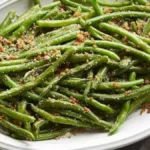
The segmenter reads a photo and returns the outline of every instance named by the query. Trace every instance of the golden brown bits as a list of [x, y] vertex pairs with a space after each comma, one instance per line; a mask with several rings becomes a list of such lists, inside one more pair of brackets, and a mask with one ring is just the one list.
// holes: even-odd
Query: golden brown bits
[[59, 113], [53, 113], [53, 115], [57, 116], [61, 116], [60, 115]]
[[81, 14], [78, 12], [76, 12], [72, 15], [75, 17], [79, 17]]
[[72, 97], [71, 97], [69, 101], [74, 104], [77, 104], [78, 102], [78, 100], [76, 98]]
[[108, 8], [105, 9], [105, 14], [108, 14], [112, 12], [112, 9]]
[[115, 87], [119, 87], [119, 86], [117, 82], [114, 82], [113, 85]]
[[4, 116], [2, 115], [0, 115], [0, 120], [4, 118]]
[[44, 60], [49, 60], [50, 58], [50, 56], [46, 55], [44, 56]]
[[9, 60], [14, 60], [18, 58], [19, 57], [11, 55], [6, 59]]
[[125, 22], [122, 27], [127, 30], [129, 31], [130, 29], [131, 31], [131, 27], [130, 27], [128, 22]]
[[84, 35], [82, 34], [78, 34], [77, 36], [77, 40], [81, 42], [85, 41], [84, 40]]
[[84, 106], [84, 110], [87, 112], [91, 112], [91, 110], [89, 108], [85, 107]]
[[24, 41], [20, 38], [16, 41], [18, 42], [16, 44], [17, 48], [21, 49], [19, 48], [24, 48], [25, 46], [25, 45]]
[[146, 84], [150, 84], [150, 82], [147, 78], [144, 82]]
[[122, 40], [126, 45], [128, 43], [128, 39], [125, 37], [123, 37]]
[[129, 91], [125, 91], [125, 95], [127, 95], [131, 93], [131, 90], [127, 90]]
[[95, 44], [92, 46], [95, 48], [97, 48], [97, 45]]
[[1, 43], [0, 44], [0, 52], [5, 52], [5, 50]]

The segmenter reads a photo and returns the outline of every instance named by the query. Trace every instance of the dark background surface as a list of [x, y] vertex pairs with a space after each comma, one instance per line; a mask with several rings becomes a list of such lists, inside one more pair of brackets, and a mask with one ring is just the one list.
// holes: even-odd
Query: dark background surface
[[[145, 148], [143, 147], [147, 147], [145, 145], [147, 144], [148, 140], [149, 139], [144, 139], [146, 140], [143, 140], [139, 142], [126, 147], [119, 149], [116, 150], [150, 150], [150, 147], [148, 148], [149, 147]], [[149, 141], [149, 143], [150, 143], [150, 142]]]

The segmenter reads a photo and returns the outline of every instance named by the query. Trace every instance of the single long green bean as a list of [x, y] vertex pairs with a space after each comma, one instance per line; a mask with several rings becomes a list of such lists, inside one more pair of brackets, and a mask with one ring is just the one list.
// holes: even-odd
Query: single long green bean
[[111, 8], [112, 10], [116, 12], [125, 11], [137, 11], [146, 12], [150, 12], [150, 7], [149, 6], [135, 5], [128, 5], [130, 6], [119, 7], [115, 8]]
[[41, 134], [40, 133], [36, 139], [35, 138], [36, 141], [47, 140], [53, 139], [57, 137], [59, 137], [66, 134], [67, 133], [73, 130], [72, 128], [66, 128], [68, 129], [59, 130], [61, 131], [56, 131], [48, 133], [43, 134], [45, 133]]
[[139, 98], [140, 96], [144, 96], [143, 95], [148, 93], [150, 89], [150, 85], [146, 85], [137, 89], [132, 90], [128, 93], [124, 92], [126, 93], [120, 94], [100, 94], [94, 93], [90, 95], [92, 96], [96, 99], [100, 101], [106, 100], [107, 102], [107, 100], [110, 101], [121, 101], [128, 100], [136, 98]]
[[140, 18], [150, 18], [150, 14], [149, 13], [141, 12], [133, 11], [129, 11], [127, 12], [116, 12], [109, 14], [105, 14], [101, 16], [95, 17], [87, 20], [86, 23], [88, 25], [89, 25], [102, 22], [110, 20], [116, 18], [121, 18], [130, 17], [134, 18], [132, 17], [137, 18], [137, 17]]
[[12, 108], [7, 108], [1, 105], [0, 108], [0, 113], [1, 113], [13, 118], [23, 122], [34, 122], [35, 120], [36, 119], [32, 116], [27, 115], [23, 114], [11, 109]]
[[56, 27], [60, 27], [67, 26], [73, 24], [77, 24], [78, 22], [78, 18], [69, 18], [71, 19], [59, 20], [41, 20], [37, 21], [37, 25], [40, 27], [49, 27], [53, 28]]
[[48, 5], [42, 7], [42, 10], [49, 10], [56, 7], [60, 5], [62, 3], [60, 1], [56, 1], [56, 2], [51, 3]]
[[135, 98], [133, 102], [131, 104], [129, 109], [128, 114], [129, 115], [140, 107], [144, 102], [148, 101], [150, 97], [149, 93], [146, 94], [141, 96], [141, 94], [139, 97]]
[[94, 76], [93, 71], [90, 70], [88, 73], [88, 77], [86, 77], [90, 80], [86, 83], [86, 86], [84, 90], [83, 96], [85, 99], [89, 96], [88, 95], [90, 92], [92, 86], [92, 82], [93, 76]]
[[115, 123], [111, 129], [110, 128], [109, 135], [110, 135], [114, 134], [120, 127], [124, 122], [128, 115], [128, 113], [130, 106], [130, 101], [126, 101], [128, 102], [125, 102], [117, 118]]
[[96, 14], [99, 15], [103, 15], [103, 11], [101, 6], [99, 5], [98, 0], [92, 0], [92, 5]]
[[148, 35], [148, 34], [150, 31], [150, 19], [149, 19], [143, 29], [143, 31], [142, 35], [144, 36]]
[[2, 29], [8, 26], [9, 24], [10, 26], [10, 24], [14, 18], [16, 14], [16, 12], [14, 11], [10, 11], [7, 15], [3, 22], [0, 24], [0, 29]]
[[16, 126], [16, 125], [11, 123], [4, 119], [1, 119], [0, 122], [1, 125], [11, 131], [17, 134], [18, 135], [20, 135], [26, 138], [26, 139], [35, 140], [35, 138], [33, 134], [29, 131], [18, 126]]
[[97, 33], [102, 39], [103, 40], [107, 40], [109, 41], [120, 42], [118, 43], [122, 42], [120, 41], [114, 37], [108, 34], [104, 33], [101, 31], [92, 26], [88, 26], [87, 29], [91, 34], [92, 36], [92, 33]]
[[148, 4], [148, 1], [146, 0], [137, 0], [137, 1], [140, 5], [144, 5]]
[[63, 4], [64, 3], [66, 5], [68, 5], [72, 7], [76, 7], [80, 6], [80, 8], [84, 11], [88, 11], [86, 12], [90, 11], [90, 8], [83, 5], [77, 3], [70, 0], [61, 0]]
[[23, 64], [14, 65], [10, 66], [4, 66], [0, 67], [0, 73], [4, 73], [17, 72], [24, 70], [28, 70], [36, 67], [41, 66], [47, 63], [49, 61], [43, 60], [35, 62], [30, 62]]
[[103, 41], [86, 41], [86, 43], [84, 44], [89, 45], [93, 45], [95, 44], [99, 46], [100, 47], [115, 48], [121, 49], [125, 50], [126, 53], [129, 53], [134, 55], [140, 58], [141, 58], [146, 61], [150, 61], [150, 55], [146, 53], [131, 47], [124, 44], [119, 43], [115, 42]]
[[92, 88], [95, 89], [98, 83], [101, 82], [102, 82], [102, 81], [105, 77], [108, 70], [108, 67], [102, 67], [104, 68], [100, 68], [100, 69], [96, 75], [95, 76], [94, 83], [93, 81]]

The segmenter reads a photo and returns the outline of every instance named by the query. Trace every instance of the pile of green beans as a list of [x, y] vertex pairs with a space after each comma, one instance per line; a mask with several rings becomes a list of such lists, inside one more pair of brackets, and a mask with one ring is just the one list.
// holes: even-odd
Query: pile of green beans
[[150, 19], [150, 5], [147, 0], [143, 0], [131, 1], [127, 0], [122, 2], [109, 3], [98, 0], [72, 0], [58, 0], [44, 7], [39, 0], [33, 0], [34, 5], [26, 12], [20, 16], [16, 17], [16, 11], [10, 11], [2, 23], [0, 23], [0, 126], [4, 129], [8, 131], [9, 136], [16, 139], [37, 141], [53, 139], [63, 136], [69, 132], [78, 132], [82, 130], [86, 131], [98, 129], [97, 131], [104, 131], [112, 135], [117, 132], [128, 116], [136, 110], [141, 108], [150, 99], [150, 78], [149, 74], [150, 70]]

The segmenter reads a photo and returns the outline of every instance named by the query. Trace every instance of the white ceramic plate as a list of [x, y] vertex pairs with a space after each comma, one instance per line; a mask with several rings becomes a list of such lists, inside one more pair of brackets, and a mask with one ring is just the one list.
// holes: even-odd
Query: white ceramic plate
[[[69, 139], [67, 138], [63, 138], [59, 140], [55, 140], [38, 142], [33, 142], [21, 141], [15, 140], [6, 136], [2, 134], [0, 134], [0, 147], [4, 149], [15, 150], [51, 150], [86, 150], [111, 150], [125, 146], [131, 144], [149, 136], [150, 134], [150, 114], [145, 114], [141, 116], [139, 111], [138, 111], [133, 114], [129, 116], [127, 120], [120, 129], [118, 133], [112, 136], [108, 136], [107, 133], [89, 133], [77, 135]], [[4, 16], [6, 16], [7, 12], [11, 10], [16, 10], [18, 14], [19, 13], [23, 13], [25, 11], [29, 8], [31, 4], [31, 0], [8, 0], [6, 3], [1, 6], [0, 7], [0, 21], [3, 20]], [[51, 2], [50, 0], [43, 0], [41, 1], [45, 4]]]

